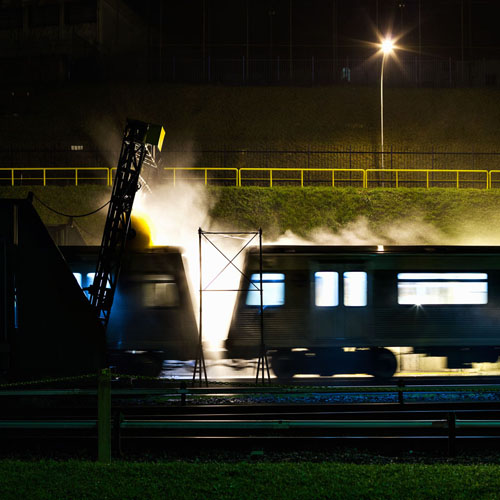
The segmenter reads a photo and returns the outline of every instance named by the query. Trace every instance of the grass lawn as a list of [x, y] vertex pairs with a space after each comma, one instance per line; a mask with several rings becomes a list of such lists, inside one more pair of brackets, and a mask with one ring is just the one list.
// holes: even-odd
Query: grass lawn
[[[263, 229], [264, 241], [268, 243], [289, 232], [318, 244], [500, 244], [500, 237], [497, 230], [500, 224], [500, 189], [487, 190], [442, 188], [424, 189], [420, 188], [374, 189], [312, 187], [303, 188], [291, 187], [261, 188], [257, 187], [225, 188], [170, 189], [159, 186], [155, 192], [158, 211], [172, 229], [182, 228], [187, 235], [196, 239], [198, 227], [229, 231]], [[79, 214], [90, 212], [108, 201], [111, 194], [110, 188], [93, 186], [53, 187], [0, 187], [0, 197], [24, 198], [30, 189], [49, 206], [64, 213]], [[88, 244], [100, 244], [107, 208], [93, 215], [74, 220]], [[61, 224], [69, 222], [69, 218], [53, 214], [35, 199], [35, 207], [45, 224]], [[178, 241], [173, 237], [167, 240], [170, 245], [184, 245], [186, 241]]]
[[3, 500], [14, 499], [152, 499], [202, 499], [206, 498], [227, 499], [338, 499], [362, 498], [371, 499], [491, 499], [500, 497], [500, 465], [410, 464], [359, 465], [330, 462], [258, 463], [239, 462], [235, 463], [209, 463], [175, 462], [151, 463], [117, 462], [107, 465], [81, 461], [22, 461], [0, 460], [0, 496]]

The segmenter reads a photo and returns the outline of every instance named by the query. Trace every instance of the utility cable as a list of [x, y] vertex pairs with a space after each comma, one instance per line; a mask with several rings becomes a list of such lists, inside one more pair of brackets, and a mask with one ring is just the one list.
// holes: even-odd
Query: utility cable
[[94, 214], [98, 212], [110, 204], [111, 200], [110, 200], [100, 207], [88, 213], [82, 214], [67, 214], [54, 209], [41, 200], [37, 195], [33, 193], [33, 197], [39, 202], [46, 208], [51, 211], [59, 215], [67, 217], [74, 218], [86, 217]]

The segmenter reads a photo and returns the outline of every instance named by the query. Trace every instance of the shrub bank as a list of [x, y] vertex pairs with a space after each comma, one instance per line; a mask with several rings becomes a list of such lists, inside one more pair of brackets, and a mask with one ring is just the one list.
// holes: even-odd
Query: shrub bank
[[[500, 190], [452, 189], [420, 189], [416, 188], [382, 189], [334, 188], [258, 188], [245, 187], [241, 188], [209, 188], [207, 193], [211, 208], [207, 208], [212, 221], [212, 227], [236, 230], [252, 230], [262, 227], [265, 240], [277, 238], [288, 231], [306, 239], [319, 230], [326, 230], [330, 236], [342, 234], [342, 240], [317, 241], [322, 242], [366, 243], [463, 244], [500, 244]], [[67, 214], [78, 214], [90, 212], [107, 202], [111, 194], [111, 188], [86, 186], [70, 187], [5, 187], [0, 189], [0, 197], [24, 198], [30, 189], [50, 207]], [[95, 215], [74, 220], [88, 243], [99, 244], [107, 211], [106, 207]], [[69, 222], [69, 217], [55, 214], [35, 200], [34, 205], [46, 224], [62, 224]], [[168, 192], [168, 196], [185, 196], [181, 189]]]

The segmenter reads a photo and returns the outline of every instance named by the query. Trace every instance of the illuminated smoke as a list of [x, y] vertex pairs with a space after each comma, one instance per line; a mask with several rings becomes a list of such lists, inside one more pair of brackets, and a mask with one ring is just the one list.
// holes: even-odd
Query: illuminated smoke
[[[200, 287], [199, 272], [199, 240], [198, 229], [201, 228], [205, 231], [219, 231], [208, 215], [213, 202], [204, 186], [184, 185], [155, 187], [153, 194], [143, 190], [138, 193], [134, 207], [134, 215], [145, 219], [151, 230], [151, 238], [153, 246], [177, 246], [182, 247], [188, 274], [197, 322], [199, 319], [199, 291]], [[203, 336], [210, 348], [217, 349], [226, 337], [237, 292], [217, 291], [211, 290], [235, 290], [239, 287], [240, 274], [231, 264], [223, 271], [228, 262], [220, 252], [206, 240], [202, 238], [203, 289], [207, 287], [212, 280], [216, 278], [206, 292], [203, 292]], [[230, 259], [237, 253], [242, 241], [222, 235], [209, 235], [210, 239], [218, 249]], [[240, 257], [235, 263], [240, 269], [243, 261]]]
[[335, 233], [327, 228], [317, 228], [308, 233], [307, 239], [296, 235], [291, 231], [287, 231], [282, 235], [272, 241], [266, 240], [266, 243], [285, 245], [466, 245], [500, 245], [500, 232], [495, 229], [496, 224], [487, 223], [482, 225], [475, 221], [463, 222], [451, 232], [444, 232], [422, 218], [412, 217], [398, 219], [385, 224], [374, 224], [364, 217], [360, 217]]

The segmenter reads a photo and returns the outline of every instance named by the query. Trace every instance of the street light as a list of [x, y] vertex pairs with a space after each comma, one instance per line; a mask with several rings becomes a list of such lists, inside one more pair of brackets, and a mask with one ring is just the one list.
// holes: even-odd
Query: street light
[[380, 90], [381, 114], [380, 118], [381, 126], [381, 168], [384, 169], [384, 118], [383, 95], [383, 83], [384, 65], [386, 56], [391, 54], [395, 47], [393, 42], [390, 38], [386, 38], [380, 43], [380, 48], [382, 52], [381, 74], [380, 83]]

